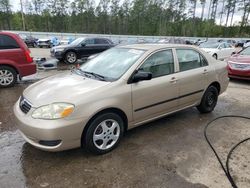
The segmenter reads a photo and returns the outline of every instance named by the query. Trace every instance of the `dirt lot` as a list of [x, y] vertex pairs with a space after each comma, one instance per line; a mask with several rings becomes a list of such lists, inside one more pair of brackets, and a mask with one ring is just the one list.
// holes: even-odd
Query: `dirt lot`
[[[22, 92], [31, 82], [24, 82], [12, 88], [0, 90], [0, 166], [0, 188], [33, 187], [95, 187], [108, 188], [112, 187], [117, 188], [122, 187], [164, 187], [162, 188], [171, 187], [185, 188], [192, 187], [211, 187], [215, 188], [230, 187], [230, 185], [204, 138], [203, 133], [204, 128], [207, 122], [218, 116], [232, 114], [250, 116], [250, 83], [245, 81], [232, 80], [226, 92], [220, 96], [217, 107], [213, 113], [207, 114], [201, 114], [194, 108], [188, 109], [167, 117], [139, 127], [132, 130], [127, 133], [118, 148], [110, 153], [100, 156], [95, 156], [78, 149], [63, 152], [55, 153], [44, 152], [37, 149], [24, 142], [17, 130], [13, 117], [12, 107]], [[250, 122], [236, 118], [217, 121], [209, 130], [208, 134], [222, 159], [225, 161], [225, 157], [231, 147], [236, 143], [250, 135]], [[247, 142], [238, 148], [230, 160], [231, 172], [236, 181], [238, 187], [250, 187], [250, 142]], [[32, 50], [33, 56], [42, 57], [49, 54], [47, 49], [36, 49]], [[58, 73], [55, 69], [54, 71], [43, 71], [39, 72], [39, 78]]]

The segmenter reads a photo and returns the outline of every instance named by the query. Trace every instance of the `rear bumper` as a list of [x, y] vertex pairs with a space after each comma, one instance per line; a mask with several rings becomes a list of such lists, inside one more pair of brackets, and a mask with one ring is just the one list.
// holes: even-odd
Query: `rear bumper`
[[20, 77], [28, 76], [36, 73], [37, 71], [36, 64], [34, 63], [28, 63], [30, 64], [26, 63], [28, 64], [19, 65], [18, 69]]

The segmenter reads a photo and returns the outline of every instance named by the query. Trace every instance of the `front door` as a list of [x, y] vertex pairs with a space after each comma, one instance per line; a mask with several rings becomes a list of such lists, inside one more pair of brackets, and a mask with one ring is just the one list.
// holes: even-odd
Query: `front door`
[[152, 79], [147, 81], [143, 81], [132, 84], [132, 93], [133, 115], [135, 124], [141, 122], [148, 120], [154, 117], [159, 116], [168, 112], [172, 111], [176, 109], [178, 103], [176, 99], [178, 94], [178, 82], [176, 82], [176, 75], [175, 71], [176, 69], [172, 49], [168, 49], [156, 52], [146, 59], [137, 71], [152, 72]]

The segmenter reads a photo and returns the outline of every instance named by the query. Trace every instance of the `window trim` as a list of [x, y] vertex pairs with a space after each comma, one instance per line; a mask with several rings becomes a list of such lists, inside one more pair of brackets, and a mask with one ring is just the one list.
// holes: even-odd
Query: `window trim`
[[[179, 48], [174, 48], [175, 53], [176, 57], [176, 59], [178, 66], [178, 71], [177, 71], [178, 73], [183, 72], [189, 71], [205, 67], [208, 67], [209, 65], [209, 61], [207, 59], [202, 53], [195, 49], [191, 48], [186, 48], [183, 47]], [[204, 59], [207, 63], [207, 65], [202, 66], [195, 68], [187, 70], [181, 71], [180, 72], [180, 68], [179, 64], [180, 66], [177, 54], [177, 50], [192, 50], [196, 52], [200, 55], [199, 58], [200, 56], [204, 58]]]

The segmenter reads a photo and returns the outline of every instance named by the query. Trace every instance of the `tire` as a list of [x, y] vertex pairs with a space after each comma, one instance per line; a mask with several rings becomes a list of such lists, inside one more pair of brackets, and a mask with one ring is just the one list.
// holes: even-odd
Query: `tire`
[[75, 52], [71, 51], [70, 51], [66, 53], [64, 59], [65, 62], [69, 64], [73, 64], [76, 63], [77, 59], [77, 56]]
[[197, 106], [197, 108], [200, 112], [201, 113], [208, 113], [213, 111], [217, 103], [219, 92], [218, 94], [218, 90], [217, 88], [213, 86], [209, 86], [207, 90], [205, 92], [202, 98], [200, 105]]
[[[114, 113], [110, 112], [111, 113], [105, 113], [98, 116], [91, 122], [85, 134], [82, 138], [82, 142], [88, 151], [95, 154], [104, 154], [109, 152], [115, 148], [116, 148], [120, 141], [123, 135], [124, 131], [124, 123], [121, 117], [118, 115]], [[113, 128], [111, 127], [114, 126]]]
[[16, 70], [10, 67], [6, 66], [0, 66], [0, 88], [5, 88], [13, 86], [17, 81], [17, 74]]
[[217, 61], [218, 57], [217, 54], [213, 54], [213, 56], [211, 57], [214, 57]]

